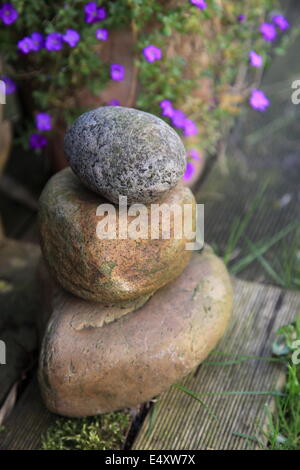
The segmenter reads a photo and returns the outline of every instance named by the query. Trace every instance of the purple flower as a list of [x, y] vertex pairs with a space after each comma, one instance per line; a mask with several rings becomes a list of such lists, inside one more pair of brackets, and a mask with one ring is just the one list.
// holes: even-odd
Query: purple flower
[[96, 32], [96, 38], [99, 40], [106, 41], [108, 38], [108, 30], [106, 29], [97, 29]]
[[157, 47], [153, 45], [149, 45], [143, 49], [143, 54], [145, 58], [148, 62], [153, 62], [162, 58], [162, 50]]
[[34, 50], [34, 46], [33, 41], [32, 39], [28, 37], [24, 37], [24, 38], [18, 41], [17, 46], [20, 51], [24, 54], [28, 54], [30, 52]]
[[270, 104], [270, 103], [263, 91], [255, 89], [253, 89], [250, 98], [249, 102], [252, 108], [264, 112]]
[[261, 55], [258, 54], [253, 50], [249, 52], [249, 56], [250, 64], [254, 67], [261, 67], [263, 63], [263, 59]]
[[262, 23], [260, 27], [260, 31], [263, 37], [266, 41], [272, 41], [276, 38], [277, 34], [275, 27], [272, 24], [268, 23]]
[[203, 9], [207, 8], [207, 6], [206, 2], [203, 0], [190, 0], [190, 3], [196, 6], [201, 10], [205, 10]]
[[192, 149], [188, 152], [188, 156], [195, 160], [201, 161], [201, 157], [199, 153], [196, 149]]
[[124, 79], [125, 73], [125, 69], [122, 65], [118, 64], [112, 64], [110, 67], [110, 75], [112, 80], [117, 81], [121, 81]]
[[192, 120], [186, 119], [184, 123], [184, 128], [183, 132], [184, 136], [188, 137], [189, 136], [196, 136], [198, 132], [198, 130], [196, 125]]
[[1, 79], [5, 84], [5, 94], [8, 95], [13, 94], [16, 90], [16, 85], [14, 81], [9, 77], [7, 76], [3, 76], [5, 77], [1, 77]]
[[97, 21], [97, 6], [96, 2], [89, 2], [84, 6], [85, 18], [85, 22], [89, 24], [93, 23]]
[[35, 148], [36, 149], [45, 147], [47, 144], [47, 140], [45, 136], [40, 134], [34, 133], [36, 134], [32, 134], [29, 139], [29, 144], [31, 148]]
[[47, 35], [45, 45], [46, 49], [50, 51], [57, 51], [62, 49], [63, 45], [63, 37], [61, 33], [54, 32]]
[[106, 11], [104, 7], [101, 7], [97, 9], [97, 20], [100, 21], [104, 20], [106, 17], [107, 16]]
[[162, 109], [162, 114], [163, 116], [172, 118], [174, 111], [173, 106], [170, 100], [163, 100], [160, 102], [160, 106]]
[[244, 14], [242, 14], [238, 16], [237, 19], [238, 22], [244, 22], [246, 18], [246, 15]]
[[63, 36], [63, 41], [67, 43], [70, 47], [75, 47], [79, 41], [80, 39], [80, 34], [76, 31], [72, 29], [67, 29], [64, 35]]
[[189, 181], [192, 177], [195, 171], [195, 168], [192, 162], [187, 162], [186, 169], [183, 178], [184, 181]]
[[89, 2], [84, 6], [85, 18], [85, 22], [89, 24], [104, 20], [106, 17], [106, 11], [104, 7], [98, 7], [96, 2]]
[[19, 16], [17, 11], [14, 8], [11, 3], [5, 3], [0, 9], [0, 18], [5, 25], [10, 25], [15, 22], [18, 17]]
[[32, 46], [32, 50], [34, 51], [38, 51], [43, 48], [44, 44], [44, 41], [43, 36], [41, 33], [35, 32], [31, 34]]
[[40, 112], [42, 113], [37, 113], [35, 117], [35, 121], [37, 129], [41, 131], [48, 131], [52, 129], [52, 117], [47, 113]]
[[182, 128], [184, 128], [186, 120], [186, 117], [184, 113], [180, 110], [174, 110], [172, 117], [171, 116], [172, 123], [175, 127]]
[[274, 15], [272, 19], [273, 23], [282, 31], [284, 31], [290, 27], [290, 26], [286, 18], [282, 15]]
[[107, 101], [107, 105], [110, 106], [119, 106], [121, 105], [119, 101], [116, 99], [111, 99], [108, 103]]

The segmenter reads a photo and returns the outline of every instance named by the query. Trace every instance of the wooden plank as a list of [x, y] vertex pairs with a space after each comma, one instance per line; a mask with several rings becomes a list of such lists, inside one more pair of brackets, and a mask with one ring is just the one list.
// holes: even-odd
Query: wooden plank
[[0, 434], [0, 450], [37, 450], [41, 448], [41, 438], [43, 434], [54, 421], [57, 417], [49, 412], [44, 406], [41, 399], [36, 379], [33, 379], [30, 383], [7, 420], [4, 424], [4, 430]]
[[[282, 388], [285, 377], [285, 368], [283, 364], [252, 359], [237, 365], [201, 365], [197, 371], [184, 379], [181, 384], [196, 393], [210, 393], [217, 394], [200, 397], [210, 409], [205, 408], [197, 401], [179, 389], [172, 387], [159, 398], [152, 413], [148, 415], [134, 444], [133, 449], [178, 449], [192, 450], [201, 449], [243, 449], [254, 447], [255, 443], [237, 436], [236, 433], [258, 436], [262, 439], [261, 430], [266, 423], [265, 405], [274, 408], [274, 397], [265, 395], [220, 395], [219, 393], [233, 391], [269, 391]], [[235, 303], [231, 325], [216, 351], [235, 356], [239, 355], [271, 357], [271, 347], [275, 337], [276, 330], [281, 326], [291, 322], [300, 310], [300, 293], [238, 280], [234, 280]], [[215, 361], [227, 361], [233, 357], [217, 356], [213, 353], [208, 360]], [[214, 419], [212, 413], [218, 418]]]

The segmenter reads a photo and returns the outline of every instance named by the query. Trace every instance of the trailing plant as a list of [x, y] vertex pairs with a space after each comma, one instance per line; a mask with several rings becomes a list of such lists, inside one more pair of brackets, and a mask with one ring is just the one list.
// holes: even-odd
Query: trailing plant
[[[103, 49], [115, 30], [126, 29], [134, 36], [134, 65], [138, 79], [137, 108], [159, 115], [177, 129], [186, 140], [190, 167], [187, 171], [187, 178], [193, 173], [193, 160], [199, 160], [198, 148], [210, 152], [214, 151], [219, 138], [231, 128], [233, 118], [242, 110], [241, 105], [248, 99], [251, 106], [262, 112], [271, 104], [262, 90], [257, 89], [262, 70], [270, 61], [272, 43], [284, 34], [284, 48], [295, 34], [290, 32], [288, 22], [278, 9], [278, 0], [249, 0], [242, 2], [223, 0], [122, 0], [89, 2], [82, 0], [64, 1], [26, 0], [14, 0], [10, 2], [0, 2], [0, 33], [1, 53], [5, 62], [4, 80], [7, 95], [19, 89], [23, 102], [28, 102], [32, 113], [18, 125], [18, 135], [23, 145], [38, 149], [46, 146], [49, 137], [60, 121], [64, 126], [85, 110], [78, 98], [81, 90], [87, 89], [96, 97], [111, 81], [122, 82], [128, 72], [122, 63], [115, 64], [103, 59]], [[125, 105], [112, 97], [111, 101], [100, 104]], [[277, 41], [276, 51], [283, 54], [283, 49]]]

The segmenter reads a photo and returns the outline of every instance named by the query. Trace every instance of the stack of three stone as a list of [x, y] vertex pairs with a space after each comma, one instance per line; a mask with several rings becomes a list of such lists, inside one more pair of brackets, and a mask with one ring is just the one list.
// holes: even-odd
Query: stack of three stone
[[[191, 205], [194, 219], [196, 214], [194, 195], [180, 182], [186, 163], [184, 146], [176, 132], [160, 119], [147, 113], [123, 107], [102, 107], [82, 115], [66, 133], [65, 148], [71, 167], [55, 175], [46, 186], [41, 197], [39, 214], [42, 248], [49, 270], [58, 283], [52, 296], [51, 314], [44, 337], [40, 354], [39, 377], [42, 394], [47, 407], [54, 412], [69, 416], [86, 416], [134, 406], [153, 397], [187, 374], [204, 359], [223, 334], [230, 316], [232, 301], [230, 281], [224, 264], [206, 247], [198, 254], [185, 248], [191, 237], [184, 230], [181, 237], [175, 236], [175, 227], [171, 226], [170, 237], [163, 239], [161, 223], [159, 237], [151, 238], [151, 204], [155, 203], [169, 207]], [[120, 237], [121, 226], [131, 224], [140, 208], [134, 204], [145, 204], [144, 219], [139, 217], [139, 230], [148, 237]], [[99, 237], [98, 226], [112, 207], [116, 225], [107, 237]], [[119, 196], [127, 198], [128, 210], [121, 213]]]

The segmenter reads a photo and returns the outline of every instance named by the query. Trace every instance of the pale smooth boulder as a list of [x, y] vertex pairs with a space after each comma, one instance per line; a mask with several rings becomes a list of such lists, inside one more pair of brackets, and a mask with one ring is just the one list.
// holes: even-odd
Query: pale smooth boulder
[[[205, 359], [223, 335], [230, 319], [232, 307], [232, 289], [227, 271], [222, 261], [214, 255], [211, 248], [207, 247], [200, 254], [196, 252], [183, 272], [176, 280], [159, 290], [138, 310], [120, 316], [120, 310], [107, 317], [107, 311], [100, 305], [79, 301], [60, 290], [61, 299], [58, 305], [54, 306], [41, 349], [39, 368], [39, 381], [44, 402], [50, 411], [66, 416], [77, 417], [98, 414], [129, 407], [133, 407], [154, 397], [179, 380]], [[108, 323], [102, 320], [108, 317]]]
[[[53, 176], [46, 186], [40, 198], [39, 211], [39, 221], [42, 251], [53, 275], [66, 290], [82, 298], [107, 304], [124, 304], [140, 297], [149, 295], [177, 277], [189, 262], [191, 251], [186, 250], [186, 243], [192, 241], [195, 228], [195, 200], [191, 191], [180, 183], [166, 194], [160, 202], [170, 207], [175, 204], [179, 206], [190, 205], [192, 210], [191, 231], [178, 238], [174, 237], [173, 224], [175, 219], [171, 218], [171, 237], [167, 239], [150, 239], [151, 220], [149, 211], [148, 224], [149, 230], [148, 239], [99, 239], [96, 232], [97, 224], [105, 217], [96, 215], [99, 204], [107, 204], [107, 201], [84, 187], [69, 168]], [[119, 232], [119, 208], [115, 207], [117, 218], [117, 235]], [[128, 225], [136, 217], [128, 217]]]

